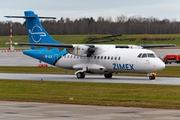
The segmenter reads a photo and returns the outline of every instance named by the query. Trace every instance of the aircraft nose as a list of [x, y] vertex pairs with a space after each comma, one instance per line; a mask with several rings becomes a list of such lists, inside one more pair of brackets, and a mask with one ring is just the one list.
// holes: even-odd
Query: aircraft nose
[[165, 63], [161, 60], [159, 59], [156, 64], [156, 67], [157, 71], [162, 71], [165, 67]]

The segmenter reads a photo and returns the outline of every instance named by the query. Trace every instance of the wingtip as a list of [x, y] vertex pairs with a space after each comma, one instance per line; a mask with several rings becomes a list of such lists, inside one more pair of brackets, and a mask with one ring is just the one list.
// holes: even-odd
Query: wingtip
[[12, 18], [12, 16], [3, 16], [7, 18]]

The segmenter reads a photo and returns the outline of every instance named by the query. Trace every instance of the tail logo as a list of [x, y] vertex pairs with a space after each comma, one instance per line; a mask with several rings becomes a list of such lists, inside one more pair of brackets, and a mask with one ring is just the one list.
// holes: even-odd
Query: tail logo
[[32, 39], [35, 43], [39, 43], [41, 41], [42, 37], [46, 37], [46, 33], [44, 32], [43, 31], [41, 27], [39, 26], [34, 26], [31, 31], [30, 29], [28, 30], [30, 35]]

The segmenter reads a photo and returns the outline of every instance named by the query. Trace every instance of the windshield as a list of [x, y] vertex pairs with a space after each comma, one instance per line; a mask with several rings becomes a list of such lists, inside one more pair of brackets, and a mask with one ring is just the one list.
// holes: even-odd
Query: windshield
[[153, 58], [157, 57], [152, 53], [148, 53], [148, 55], [147, 53], [148, 57]]
[[153, 53], [141, 53], [136, 57], [141, 58], [147, 58], [145, 57], [152, 58], [156, 58], [156, 55]]

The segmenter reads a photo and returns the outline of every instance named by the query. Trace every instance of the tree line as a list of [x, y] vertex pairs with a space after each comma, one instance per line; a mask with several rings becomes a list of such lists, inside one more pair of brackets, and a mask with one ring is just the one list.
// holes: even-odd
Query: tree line
[[[115, 20], [114, 19], [113, 21], [111, 17], [103, 18], [105, 17], [99, 17], [95, 20], [93, 17], [87, 18], [86, 17], [73, 20], [69, 18], [63, 18], [63, 17], [58, 20], [41, 20], [41, 23], [48, 33], [53, 34], [59, 35], [70, 34], [179, 34], [180, 32], [180, 21], [166, 19], [160, 20], [158, 18], [150, 17], [147, 18], [138, 16], [134, 16], [128, 17], [124, 15], [120, 15], [122, 16], [117, 16]], [[27, 30], [25, 24], [25, 23], [15, 22], [13, 24], [13, 35], [27, 35]], [[9, 27], [10, 29], [9, 21], [1, 22], [0, 23], [0, 36], [5, 36], [9, 35]]]

